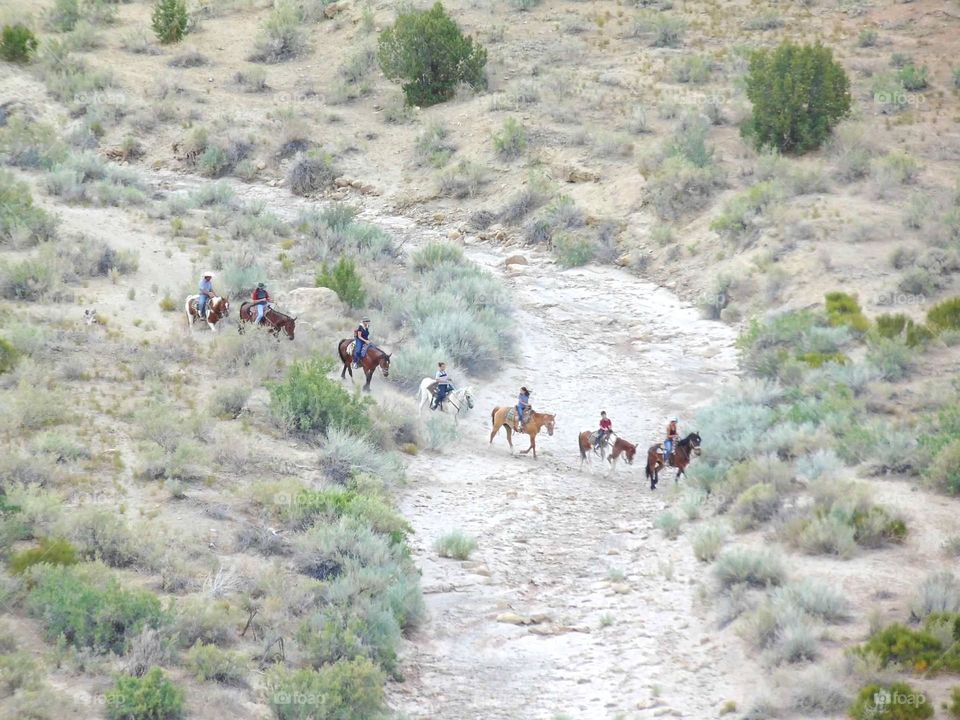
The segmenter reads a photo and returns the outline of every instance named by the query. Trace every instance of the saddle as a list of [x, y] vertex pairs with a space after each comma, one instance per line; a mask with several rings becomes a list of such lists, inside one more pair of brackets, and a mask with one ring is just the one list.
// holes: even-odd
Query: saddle
[[600, 430], [596, 430], [591, 433], [589, 437], [589, 441], [591, 445], [596, 445], [597, 439], [599, 435]]

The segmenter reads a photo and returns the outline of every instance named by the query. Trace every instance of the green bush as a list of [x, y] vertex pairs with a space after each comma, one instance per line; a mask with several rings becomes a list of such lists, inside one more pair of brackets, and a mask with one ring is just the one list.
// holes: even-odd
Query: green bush
[[849, 113], [851, 106], [848, 78], [842, 67], [833, 60], [832, 52], [820, 44], [800, 46], [786, 40], [772, 52], [766, 49], [756, 51], [751, 55], [747, 79], [747, 95], [753, 105], [753, 113], [743, 129], [745, 135], [751, 137], [758, 147], [773, 147], [785, 153], [801, 154], [819, 147], [827, 138], [832, 128]]
[[924, 473], [926, 478], [937, 490], [952, 495], [960, 495], [960, 437], [940, 449], [929, 466]]
[[56, 262], [50, 253], [39, 257], [27, 257], [17, 262], [9, 263], [0, 261], [0, 297], [13, 300], [37, 301], [44, 297], [56, 287], [60, 279]]
[[836, 326], [844, 325], [859, 333], [865, 333], [869, 328], [869, 321], [864, 315], [856, 297], [842, 292], [836, 291], [825, 294], [825, 307], [828, 320], [831, 325]]
[[43, 538], [38, 546], [12, 555], [9, 562], [11, 571], [14, 575], [19, 575], [35, 565], [42, 563], [61, 566], [72, 565], [77, 562], [77, 551], [66, 539], [55, 539]]
[[340, 171], [331, 154], [317, 151], [310, 151], [298, 155], [292, 163], [288, 172], [287, 180], [291, 191], [296, 195], [303, 196], [320, 191], [330, 186], [337, 177]]
[[[269, 705], [278, 720], [378, 720], [385, 712], [383, 688], [386, 676], [367, 658], [358, 658], [350, 661], [339, 661], [315, 670], [290, 671], [280, 667], [271, 670], [266, 676], [265, 685]], [[312, 703], [303, 702], [303, 698], [314, 699]]]
[[467, 535], [460, 531], [452, 531], [438, 538], [434, 545], [435, 550], [441, 557], [462, 560], [467, 560], [472, 553], [477, 547], [477, 541], [472, 537]]
[[951, 689], [950, 701], [949, 705], [946, 705], [945, 708], [950, 718], [957, 720], [960, 720], [960, 685]]
[[5, 25], [0, 36], [0, 58], [9, 62], [25, 63], [29, 61], [30, 57], [36, 50], [38, 46], [38, 42], [33, 32], [21, 23], [13, 25]]
[[305, 54], [310, 47], [303, 26], [303, 4], [288, 0], [279, 0], [274, 5], [273, 9], [255, 43], [254, 51], [248, 59], [255, 62], [274, 63], [284, 62]]
[[730, 549], [720, 555], [714, 565], [714, 574], [724, 589], [742, 583], [758, 587], [776, 586], [782, 584], [787, 574], [781, 557], [769, 551], [756, 551], [740, 547]]
[[597, 248], [595, 243], [589, 238], [577, 233], [559, 233], [553, 239], [552, 244], [554, 253], [562, 266], [567, 268], [583, 266], [595, 258]]
[[912, 62], [899, 69], [897, 75], [906, 90], [911, 91], [917, 91], [922, 90], [928, 87], [928, 70], [926, 66], [916, 66]]
[[12, 344], [4, 338], [0, 338], [0, 375], [8, 372], [13, 369], [17, 362], [20, 354]]
[[0, 171], [0, 245], [13, 242], [15, 244], [34, 244], [38, 242], [52, 239], [55, 235], [56, 220], [41, 208], [35, 206], [28, 186], [24, 183], [16, 180], [12, 174], [6, 171]]
[[355, 261], [342, 254], [332, 271], [325, 263], [315, 279], [316, 287], [325, 287], [335, 291], [340, 300], [352, 308], [362, 308], [366, 302], [366, 294], [364, 290], [362, 278]]
[[114, 686], [106, 695], [107, 717], [111, 720], [176, 720], [183, 717], [184, 701], [184, 693], [168, 680], [160, 668], [154, 667], [141, 677], [125, 675], [118, 677]]
[[186, 34], [189, 20], [185, 0], [157, 0], [154, 6], [151, 23], [152, 28], [159, 41], [163, 44], [178, 43]]
[[715, 559], [726, 541], [728, 534], [728, 530], [724, 525], [715, 522], [703, 526], [695, 531], [691, 543], [695, 557], [702, 562], [711, 562]]
[[862, 688], [849, 711], [849, 717], [853, 720], [924, 720], [933, 717], [934, 711], [932, 705], [923, 694], [905, 683], [896, 682], [889, 685], [872, 684]]
[[321, 490], [304, 490], [296, 496], [290, 504], [281, 508], [281, 514], [284, 520], [293, 527], [302, 530], [314, 525], [319, 519], [336, 520], [345, 517], [354, 518], [365, 523], [376, 532], [388, 535], [392, 543], [400, 543], [411, 530], [407, 521], [383, 501], [375, 497], [359, 494], [352, 490], [340, 488], [332, 488]]
[[[912, 629], [895, 623], [874, 633], [867, 642], [857, 648], [856, 652], [861, 655], [870, 655], [875, 657], [883, 668], [893, 664], [918, 673], [928, 673], [940, 671], [960, 672], [960, 652], [955, 643], [960, 637], [954, 637], [960, 627], [960, 615], [952, 613], [932, 614], [925, 621], [923, 629]], [[939, 625], [946, 630], [946, 643], [937, 637], [932, 630]]]
[[513, 117], [505, 119], [502, 129], [493, 135], [493, 143], [496, 154], [503, 160], [512, 160], [522, 155], [527, 146], [527, 134], [523, 125]]
[[464, 255], [461, 247], [447, 242], [431, 242], [414, 252], [411, 259], [413, 268], [420, 272], [432, 270], [440, 266], [449, 264], [456, 265], [464, 262]]
[[437, 2], [430, 10], [423, 11], [411, 9], [401, 12], [393, 25], [382, 32], [379, 38], [378, 59], [382, 70], [389, 80], [403, 81], [402, 87], [407, 103], [411, 105], [428, 106], [451, 99], [458, 83], [465, 83], [478, 90], [487, 87], [484, 69], [487, 58], [486, 50], [471, 38], [464, 36], [457, 24], [447, 15], [441, 3]]
[[902, 312], [895, 314], [885, 314], [878, 316], [875, 320], [877, 334], [888, 339], [901, 341], [908, 347], [914, 348], [923, 345], [933, 337], [933, 333], [924, 325], [918, 324]]
[[960, 297], [956, 297], [940, 302], [928, 311], [927, 316], [927, 324], [934, 332], [938, 333], [948, 330], [960, 330]]
[[726, 204], [722, 213], [711, 224], [710, 228], [726, 239], [738, 243], [754, 239], [759, 232], [755, 221], [768, 209], [782, 200], [784, 191], [773, 181], [762, 181], [743, 191]]
[[214, 645], [206, 645], [201, 641], [194, 645], [186, 655], [186, 666], [195, 676], [199, 681], [212, 681], [223, 684], [237, 686], [245, 686], [247, 673], [249, 672], [249, 661], [240, 653], [232, 651], [222, 650]]
[[103, 582], [101, 569], [81, 566], [69, 567], [38, 565], [30, 571], [28, 578], [32, 587], [27, 596], [27, 607], [31, 614], [40, 619], [51, 641], [63, 636], [67, 644], [100, 652], [124, 653], [131, 639], [145, 627], [158, 628], [166, 619], [159, 599], [153, 594], [143, 590], [124, 589], [113, 579]]
[[336, 382], [326, 377], [334, 368], [332, 361], [320, 358], [297, 363], [290, 369], [285, 380], [270, 387], [271, 399], [271, 411], [290, 431], [313, 434], [324, 433], [331, 427], [362, 433], [368, 431], [369, 423], [366, 413], [366, 403], [358, 397], [350, 395]]

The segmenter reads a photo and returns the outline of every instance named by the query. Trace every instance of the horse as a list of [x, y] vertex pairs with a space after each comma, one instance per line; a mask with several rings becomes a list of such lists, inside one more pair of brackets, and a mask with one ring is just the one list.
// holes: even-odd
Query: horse
[[[290, 341], [294, 340], [296, 318], [280, 312], [268, 305], [264, 313], [264, 324], [268, 327], [271, 334], [278, 338], [282, 329]], [[241, 303], [238, 326], [238, 332], [243, 335], [246, 323], [256, 323], [257, 319], [256, 303], [248, 302]]]
[[[675, 483], [679, 481], [680, 477], [685, 475], [685, 469], [689, 464], [693, 456], [698, 456], [700, 452], [701, 438], [697, 432], [691, 432], [688, 436], [675, 442], [674, 451], [671, 458], [671, 466], [677, 468], [677, 473], [675, 477]], [[651, 481], [650, 490], [655, 490], [658, 483], [658, 472], [664, 467], [662, 446], [659, 444], [649, 447], [646, 468], [646, 477]]]
[[[360, 365], [364, 372], [366, 380], [363, 390], [369, 392], [371, 382], [375, 369], [379, 366], [385, 378], [389, 377], [390, 360], [391, 355], [373, 345], [369, 345], [366, 353], [361, 359]], [[352, 351], [351, 344], [356, 340], [348, 338], [340, 341], [338, 345], [338, 353], [343, 365], [340, 379], [344, 379], [348, 371], [352, 380], [353, 377], [352, 368]]]
[[[229, 301], [225, 298], [219, 296], [215, 296], [207, 300], [207, 314], [206, 321], [211, 331], [216, 331], [216, 323], [225, 318], [229, 315]], [[192, 332], [194, 323], [201, 318], [198, 307], [199, 294], [186, 297], [185, 308], [185, 312], [188, 324], [188, 328]]]
[[611, 452], [608, 459], [611, 464], [611, 470], [615, 470], [617, 461], [621, 453], [624, 457], [625, 461], [628, 465], [632, 465], [636, 451], [636, 445], [629, 442], [617, 436], [613, 444]]
[[[530, 447], [520, 453], [525, 454], [532, 450], [534, 459], [536, 459], [536, 437], [544, 425], [547, 429], [548, 435], [552, 436], [555, 428], [555, 414], [530, 412], [521, 432], [527, 434], [530, 439]], [[508, 415], [512, 409], [515, 413], [515, 408], [511, 406], [502, 407], [498, 406], [493, 409], [491, 415], [493, 428], [490, 437], [491, 445], [500, 428], [506, 426], [508, 443], [512, 454], [513, 450], [512, 440], [513, 428], [512, 421], [508, 421]]]
[[[452, 390], [444, 399], [444, 403], [448, 402], [455, 410], [454, 417], [456, 423], [460, 413], [463, 408], [472, 409], [474, 406], [472, 394], [472, 387], [468, 386]], [[422, 414], [422, 410], [432, 399], [434, 395], [434, 390], [430, 387], [436, 384], [436, 380], [429, 378], [424, 378], [421, 382], [418, 392], [417, 400], [418, 404], [418, 414]], [[446, 412], [443, 404], [441, 404], [440, 410]]]
[[609, 444], [609, 440], [605, 440], [598, 446], [593, 446], [592, 437], [596, 431], [591, 431], [587, 430], [580, 433], [578, 437], [578, 443], [581, 459], [580, 468], [582, 469], [583, 463], [589, 459], [588, 452], [592, 450], [594, 454], [598, 455], [602, 460], [606, 460], [606, 450]]

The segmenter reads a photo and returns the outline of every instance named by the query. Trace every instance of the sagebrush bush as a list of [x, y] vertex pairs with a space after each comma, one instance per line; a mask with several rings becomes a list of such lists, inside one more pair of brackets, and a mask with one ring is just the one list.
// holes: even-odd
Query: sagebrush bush
[[457, 559], [458, 560], [467, 560], [477, 547], [477, 540], [459, 530], [455, 530], [447, 533], [436, 540], [434, 544], [434, 548], [441, 557]]
[[62, 636], [69, 645], [101, 652], [123, 653], [131, 639], [145, 627], [158, 628], [166, 619], [160, 601], [155, 595], [144, 590], [124, 589], [113, 579], [106, 580], [103, 568], [78, 566], [72, 567], [41, 565], [31, 568], [29, 573], [30, 589], [26, 602], [28, 610], [41, 621], [49, 639], [54, 640]]
[[5, 25], [0, 33], [0, 58], [8, 62], [27, 63], [36, 50], [39, 44], [33, 32], [26, 26], [20, 23], [12, 25]]
[[0, 245], [9, 244], [16, 246], [24, 246], [54, 239], [56, 233], [57, 219], [35, 205], [28, 186], [24, 183], [16, 180], [12, 174], [7, 171], [0, 171]]
[[729, 531], [722, 523], [713, 522], [697, 529], [693, 534], [691, 542], [695, 557], [702, 562], [710, 562], [715, 560], [726, 541]]
[[654, 11], [646, 11], [637, 17], [634, 24], [632, 35], [648, 37], [651, 47], [670, 48], [681, 46], [686, 26], [685, 21], [677, 17]]
[[[352, 660], [341, 660], [315, 670], [303, 670], [291, 671], [279, 666], [267, 673], [264, 683], [268, 704], [278, 720], [369, 720], [381, 716], [384, 710], [384, 699], [383, 686], [386, 679], [384, 673], [366, 657]], [[298, 701], [302, 697], [319, 698], [319, 704], [308, 704]]]
[[327, 429], [325, 441], [319, 451], [319, 463], [329, 477], [336, 482], [344, 484], [357, 473], [370, 473], [386, 482], [402, 481], [404, 472], [402, 463], [394, 453], [376, 449], [370, 440], [356, 434], [349, 428], [332, 425]]
[[291, 191], [296, 195], [305, 196], [330, 187], [340, 173], [331, 154], [312, 151], [297, 156], [291, 165], [288, 172], [287, 181]]
[[141, 677], [122, 675], [118, 677], [113, 688], [106, 695], [107, 715], [110, 720], [177, 720], [183, 716], [184, 704], [184, 693], [168, 680], [161, 669], [154, 667]]
[[66, 540], [61, 538], [45, 538], [40, 540], [37, 547], [12, 554], [9, 561], [11, 573], [18, 575], [23, 573], [32, 567], [41, 563], [63, 566], [76, 564], [77, 560], [76, 548]]
[[334, 290], [340, 300], [352, 308], [362, 308], [366, 302], [366, 294], [363, 284], [362, 276], [353, 260], [342, 254], [335, 266], [331, 269], [325, 263], [315, 278], [316, 287], [324, 287]]
[[253, 62], [276, 63], [288, 61], [306, 54], [309, 49], [309, 44], [302, 25], [302, 16], [300, 8], [293, 0], [280, 0], [274, 6], [255, 43], [254, 50], [248, 59]]
[[506, 119], [501, 129], [493, 135], [493, 145], [498, 158], [505, 160], [512, 160], [521, 156], [527, 147], [527, 132], [523, 125], [513, 117]]
[[302, 433], [325, 433], [330, 427], [357, 432], [365, 432], [369, 426], [369, 420], [366, 415], [366, 403], [358, 397], [352, 396], [337, 383], [326, 376], [334, 369], [332, 361], [317, 358], [292, 365], [284, 381], [271, 385], [271, 412], [290, 431]]
[[14, 346], [6, 339], [0, 337], [0, 375], [8, 372], [12, 370], [19, 360], [20, 354]]
[[934, 457], [933, 461], [924, 472], [924, 476], [929, 483], [939, 491], [952, 495], [960, 495], [960, 437], [941, 448]]
[[190, 649], [186, 655], [186, 667], [200, 681], [212, 681], [226, 685], [243, 686], [247, 684], [246, 678], [250, 668], [249, 660], [239, 652], [223, 650], [213, 645], [207, 645], [200, 641]]
[[439, 190], [440, 194], [458, 199], [463, 199], [475, 196], [479, 191], [489, 180], [488, 173], [485, 168], [475, 163], [466, 160], [462, 160], [454, 166], [442, 172], [439, 177]]
[[842, 67], [833, 60], [832, 52], [820, 44], [799, 46], [785, 40], [773, 51], [762, 49], [752, 53], [747, 78], [747, 95], [753, 105], [753, 113], [743, 132], [759, 147], [773, 146], [783, 152], [801, 154], [819, 147], [827, 138], [831, 130], [851, 109], [849, 81]]
[[127, 567], [142, 563], [150, 564], [150, 545], [131, 531], [123, 518], [111, 511], [95, 507], [87, 507], [79, 510], [72, 514], [69, 523], [68, 535], [75, 544], [83, 557], [89, 560], [99, 560], [112, 567]]
[[714, 165], [699, 166], [681, 156], [672, 156], [667, 158], [656, 172], [649, 178], [646, 191], [655, 210], [660, 218], [667, 220], [676, 220], [690, 213], [703, 209], [724, 182], [722, 171]]
[[960, 613], [960, 581], [949, 571], [943, 571], [928, 575], [921, 584], [914, 599], [911, 604], [911, 615], [916, 618], [922, 620], [934, 613]]
[[251, 393], [251, 389], [245, 384], [225, 385], [218, 387], [211, 397], [209, 405], [210, 412], [217, 417], [225, 419], [234, 419], [239, 416]]
[[741, 246], [755, 239], [760, 232], [756, 222], [765, 212], [783, 199], [783, 189], [774, 181], [762, 181], [745, 190], [727, 203], [721, 215], [712, 222], [710, 227], [725, 239], [729, 240]]
[[436, 2], [430, 10], [407, 9], [399, 13], [393, 25], [382, 31], [379, 38], [378, 57], [380, 66], [387, 78], [396, 81], [403, 81], [402, 88], [408, 105], [429, 106], [450, 99], [459, 83], [464, 83], [478, 90], [486, 87], [485, 67], [487, 56], [486, 50], [472, 39], [464, 35], [454, 20], [447, 15], [441, 3]]
[[415, 144], [415, 156], [418, 164], [422, 166], [428, 165], [438, 169], [445, 166], [456, 150], [456, 147], [449, 138], [450, 133], [447, 126], [439, 122], [432, 122], [427, 124], [417, 137]]
[[720, 554], [713, 567], [714, 574], [723, 589], [742, 583], [759, 587], [776, 586], [782, 584], [786, 576], [786, 571], [781, 557], [769, 550], [754, 550], [738, 547]]

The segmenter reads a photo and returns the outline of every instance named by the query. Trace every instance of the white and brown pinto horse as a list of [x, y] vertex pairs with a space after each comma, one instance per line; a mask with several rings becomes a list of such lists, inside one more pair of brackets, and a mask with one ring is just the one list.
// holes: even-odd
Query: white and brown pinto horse
[[[219, 296], [215, 296], [208, 299], [207, 304], [207, 312], [205, 320], [211, 331], [216, 331], [216, 324], [221, 320], [229, 316], [229, 301], [225, 298]], [[194, 323], [202, 319], [199, 313], [198, 304], [199, 295], [193, 295], [187, 297], [185, 304], [185, 312], [189, 328], [192, 332]]]

